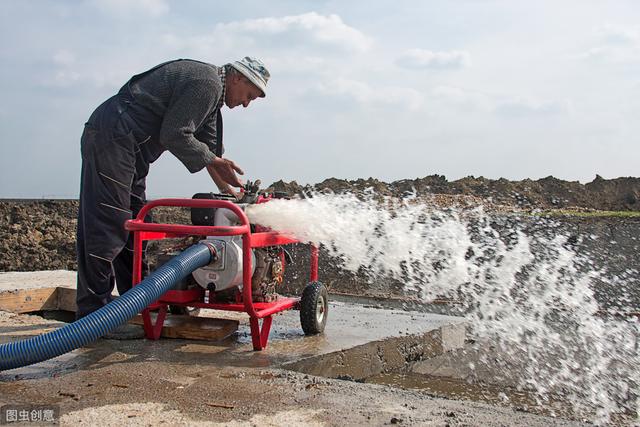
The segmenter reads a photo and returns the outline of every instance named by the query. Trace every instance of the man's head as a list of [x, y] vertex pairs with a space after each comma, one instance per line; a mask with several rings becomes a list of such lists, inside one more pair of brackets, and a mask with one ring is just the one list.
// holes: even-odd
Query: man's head
[[265, 97], [265, 93], [266, 85], [270, 75], [262, 62], [254, 58], [246, 57], [244, 59], [228, 64], [226, 74], [225, 104], [231, 109], [239, 105], [248, 106], [250, 102], [259, 97]]

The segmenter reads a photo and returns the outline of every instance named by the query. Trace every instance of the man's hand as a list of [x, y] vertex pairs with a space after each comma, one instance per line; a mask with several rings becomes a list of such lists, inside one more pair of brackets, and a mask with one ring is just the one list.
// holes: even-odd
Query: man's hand
[[230, 194], [238, 198], [240, 193], [234, 191], [232, 187], [243, 187], [244, 185], [242, 181], [237, 177], [236, 172], [241, 175], [245, 173], [234, 162], [228, 159], [220, 158], [216, 157], [210, 164], [206, 166], [208, 172], [218, 188], [223, 193]]

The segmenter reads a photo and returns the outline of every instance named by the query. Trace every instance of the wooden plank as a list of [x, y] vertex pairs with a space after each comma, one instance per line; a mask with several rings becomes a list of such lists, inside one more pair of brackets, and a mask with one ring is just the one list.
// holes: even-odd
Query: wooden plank
[[75, 312], [77, 311], [76, 298], [76, 289], [59, 287], [57, 289], [57, 309], [60, 310]]
[[16, 313], [26, 313], [45, 310], [54, 310], [58, 309], [58, 297], [57, 292], [58, 288], [53, 287], [47, 288], [38, 288], [24, 289], [0, 291], [0, 310]]
[[[237, 320], [221, 319], [210, 318], [185, 315], [172, 315], [168, 314], [163, 326], [161, 337], [195, 340], [217, 341], [223, 339], [237, 331], [239, 323]], [[130, 323], [139, 324], [143, 324], [142, 316], [138, 315], [131, 320]], [[156, 316], [152, 314], [153, 322]]]

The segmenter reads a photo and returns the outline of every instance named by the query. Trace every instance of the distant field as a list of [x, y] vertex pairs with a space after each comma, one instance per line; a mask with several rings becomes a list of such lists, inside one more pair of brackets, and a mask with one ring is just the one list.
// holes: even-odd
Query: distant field
[[547, 210], [533, 214], [539, 216], [562, 216], [586, 218], [590, 217], [599, 218], [609, 217], [626, 218], [640, 218], [640, 211], [578, 211], [562, 209], [556, 210]]

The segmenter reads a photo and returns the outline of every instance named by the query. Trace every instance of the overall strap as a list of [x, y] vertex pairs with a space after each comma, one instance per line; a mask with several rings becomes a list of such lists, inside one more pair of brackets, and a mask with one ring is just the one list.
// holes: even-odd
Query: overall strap
[[217, 112], [216, 127], [216, 151], [214, 154], [218, 157], [222, 157], [223, 153], [223, 125], [222, 114], [219, 108]]

